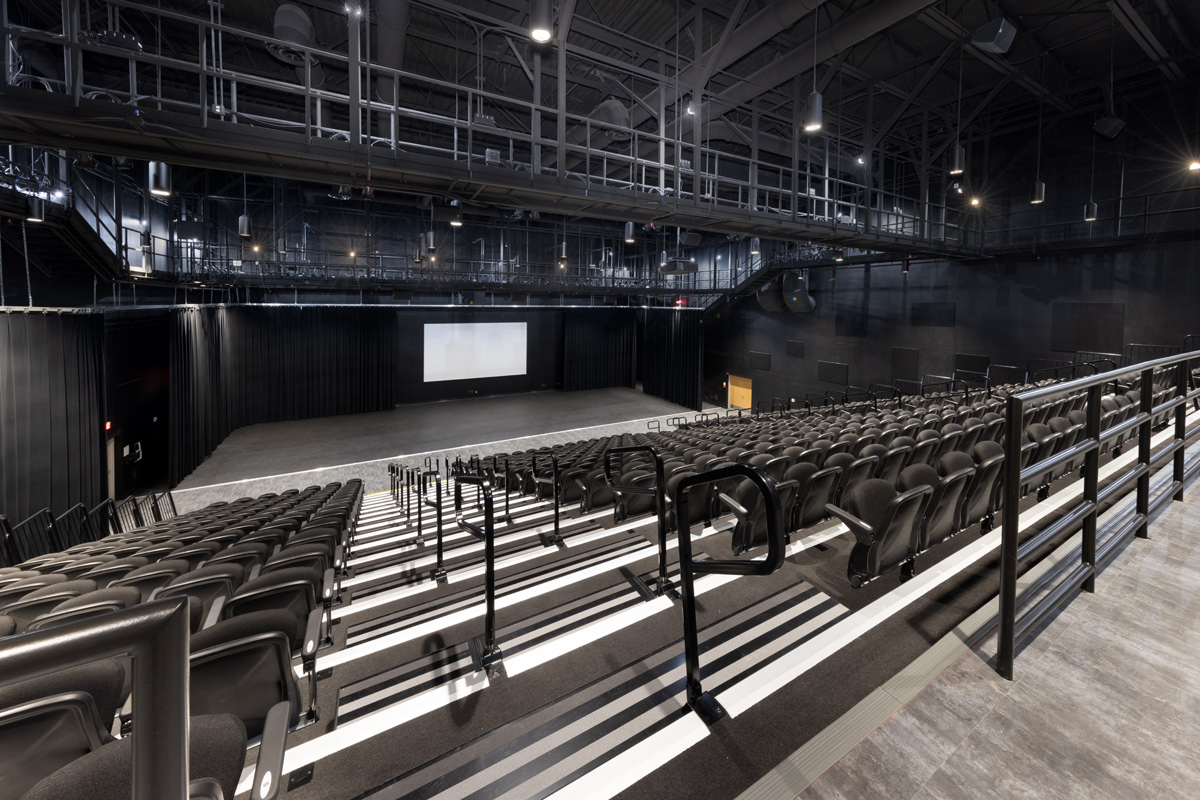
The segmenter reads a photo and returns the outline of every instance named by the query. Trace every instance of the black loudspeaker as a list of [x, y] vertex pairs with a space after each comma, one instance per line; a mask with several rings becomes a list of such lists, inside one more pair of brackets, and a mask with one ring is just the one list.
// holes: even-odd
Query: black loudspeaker
[[786, 310], [779, 286], [775, 281], [770, 281], [757, 292], [757, 298], [760, 305], [765, 311], [772, 313], [780, 313]]
[[695, 247], [700, 245], [702, 241], [702, 234], [695, 232], [681, 230], [678, 237], [679, 243], [685, 246]]
[[1003, 18], [998, 18], [987, 23], [975, 31], [972, 37], [972, 45], [985, 52], [1001, 54], [1006, 53], [1012, 45], [1016, 34], [1016, 26], [1008, 20]]
[[811, 313], [815, 311], [816, 305], [815, 301], [808, 289], [807, 276], [800, 272], [793, 272], [784, 274], [782, 281], [782, 299], [788, 310], [801, 313]]
[[1093, 126], [1095, 133], [1107, 139], [1115, 139], [1122, 131], [1125, 126], [1124, 121], [1116, 117], [1109, 116], [1100, 119], [1095, 122]]

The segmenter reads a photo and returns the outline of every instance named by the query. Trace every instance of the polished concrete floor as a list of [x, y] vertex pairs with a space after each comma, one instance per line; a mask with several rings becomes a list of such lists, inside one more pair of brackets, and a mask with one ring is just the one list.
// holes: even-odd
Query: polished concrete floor
[[1097, 578], [1096, 593], [1079, 595], [1025, 644], [1017, 657], [1014, 682], [1005, 681], [994, 670], [994, 634], [966, 653], [892, 717], [802, 792], [802, 800], [855, 800], [859, 798], [906, 800], [960, 800], [964, 798], [1200, 798], [1200, 791], [1200, 609], [1200, 488], [1193, 482], [1187, 503], [1174, 503], [1151, 523], [1149, 540], [1134, 540]]

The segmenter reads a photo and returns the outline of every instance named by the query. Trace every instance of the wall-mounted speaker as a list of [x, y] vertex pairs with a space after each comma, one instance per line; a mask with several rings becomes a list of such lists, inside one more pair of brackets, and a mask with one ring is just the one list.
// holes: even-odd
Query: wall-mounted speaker
[[760, 306], [766, 311], [772, 313], [781, 313], [786, 309], [779, 285], [775, 281], [771, 281], [758, 290], [757, 297]]
[[678, 239], [680, 244], [691, 247], [699, 246], [703, 239], [702, 234], [697, 232], [687, 231], [680, 230]]
[[1122, 131], [1125, 126], [1124, 121], [1116, 117], [1109, 116], [1100, 119], [1095, 122], [1093, 126], [1095, 133], [1103, 137], [1111, 140], [1116, 138]]
[[972, 37], [972, 45], [985, 52], [1001, 54], [1006, 53], [1012, 45], [1016, 34], [1016, 26], [1009, 20], [1002, 18], [998, 18], [987, 23], [976, 30]]
[[807, 276], [804, 272], [789, 272], [782, 277], [781, 286], [782, 299], [788, 310], [801, 313], [811, 313], [815, 311], [816, 305], [815, 300], [809, 291]]

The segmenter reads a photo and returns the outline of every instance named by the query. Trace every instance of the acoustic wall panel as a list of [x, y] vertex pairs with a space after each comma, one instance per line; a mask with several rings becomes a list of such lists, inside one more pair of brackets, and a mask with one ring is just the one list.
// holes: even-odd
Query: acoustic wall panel
[[849, 384], [849, 365], [844, 363], [822, 361], [818, 361], [818, 380], [824, 382], [835, 384], [841, 386], [845, 386]]
[[947, 327], [954, 327], [956, 315], [956, 304], [952, 302], [914, 302], [911, 307], [910, 318], [912, 326]]
[[914, 348], [892, 347], [892, 381], [901, 380], [916, 381], [920, 380], [919, 363], [919, 350]]
[[771, 368], [771, 357], [769, 353], [749, 351], [749, 367], [756, 370], [769, 371]]
[[1090, 351], [1121, 353], [1124, 345], [1124, 303], [1077, 303], [1055, 302], [1052, 307], [1050, 350], [1063, 352]]
[[990, 356], [973, 354], [959, 353], [954, 353], [954, 369], [980, 373], [986, 372], [991, 362]]
[[803, 358], [804, 356], [805, 345], [803, 341], [788, 340], [786, 344], [787, 348], [787, 356], [797, 358]]

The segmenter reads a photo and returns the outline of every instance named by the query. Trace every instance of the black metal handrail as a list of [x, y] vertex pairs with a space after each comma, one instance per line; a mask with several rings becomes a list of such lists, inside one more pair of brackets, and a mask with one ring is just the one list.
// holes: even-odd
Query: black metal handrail
[[95, 540], [99, 537], [93, 531], [86, 507], [83, 503], [78, 503], [59, 516], [55, 521], [55, 528], [59, 531], [60, 539], [67, 545], [63, 549]]
[[921, 382], [905, 379], [895, 379], [893, 383], [892, 387], [898, 397], [920, 395], [921, 393]]
[[12, 537], [12, 529], [6, 516], [0, 514], [0, 567], [14, 567], [24, 560], [21, 556]]
[[167, 798], [186, 798], [189, 780], [188, 725], [188, 688], [189, 616], [186, 598], [170, 597], [68, 624], [5, 639], [0, 644], [0, 687], [108, 658], [132, 655], [133, 717], [132, 800], [163, 800]]
[[145, 524], [140, 518], [135, 497], [130, 496], [114, 506], [114, 513], [122, 532], [125, 533], [138, 528]]
[[[843, 396], [842, 403], [843, 407], [848, 406], [852, 403], [864, 402], [869, 402], [872, 410], [878, 411], [877, 395], [869, 388], [865, 389], [861, 387], [848, 386], [847, 391]], [[857, 389], [857, 392], [850, 392], [849, 389]]]
[[[495, 486], [494, 478], [497, 472], [503, 475], [504, 479], [504, 489], [503, 494], [505, 503], [503, 521], [507, 524], [511, 525], [513, 521], [510, 510], [510, 499], [512, 482], [511, 479], [512, 475], [509, 462], [509, 458], [507, 453], [494, 454], [490, 457], [492, 461], [491, 473], [492, 481], [492, 485]], [[499, 470], [498, 462], [502, 458], [504, 465], [503, 470]]]
[[[495, 593], [494, 500], [491, 482], [485, 477], [478, 475], [460, 475], [455, 483], [455, 520], [458, 527], [484, 543], [485, 575], [485, 605], [484, 636], [479, 657], [479, 667], [485, 671], [490, 679], [502, 674], [500, 649], [496, 641], [495, 628]], [[474, 485], [482, 493], [484, 509], [484, 525], [480, 527], [469, 522], [462, 510], [462, 485]]]
[[[938, 390], [943, 386], [948, 387], [945, 392], [952, 398], [956, 385], [961, 386], [964, 402], [968, 397], [970, 389], [966, 382], [949, 376], [927, 375], [922, 377], [921, 386], [921, 393], [922, 397], [927, 397], [930, 390]], [[936, 380], [929, 381], [930, 377]]]
[[93, 528], [100, 538], [120, 532], [115, 515], [115, 507], [111, 498], [106, 498], [88, 513]]
[[[557, 453], [549, 449], [536, 451], [531, 454], [531, 473], [535, 486], [549, 484], [551, 488], [554, 516], [553, 537], [542, 537], [544, 544], [562, 546], [563, 542], [560, 532], [560, 469]], [[538, 456], [549, 456], [551, 463], [551, 474], [550, 478], [539, 477], [537, 473]]]
[[41, 509], [16, 525], [12, 526], [12, 538], [21, 561], [54, 552], [66, 549], [58, 539], [54, 531], [55, 525], [54, 517], [48, 509]]
[[[997, 672], [1012, 680], [1016, 645], [1071, 597], [1073, 590], [1094, 591], [1095, 572], [1131, 537], [1146, 538], [1149, 517], [1170, 499], [1183, 500], [1182, 488], [1185, 480], [1186, 401], [1200, 396], [1200, 390], [1189, 390], [1186, 366], [1189, 360], [1200, 357], [1199, 350], [1010, 395], [1007, 400], [1007, 436], [1003, 488], [1004, 499], [1001, 541], [999, 640]], [[1022, 429], [1026, 406], [1054, 397], [1066, 396], [1086, 391], [1086, 421], [1083, 436], [1072, 445], [1023, 468], [1021, 462], [1022, 437], [1014, 434]], [[1075, 460], [1083, 456], [1083, 496], [1056, 521], [1021, 543], [1018, 511], [1023, 484]], [[1069, 568], [1055, 587], [1018, 615], [1016, 585], [1023, 563], [1037, 555], [1048, 543], [1082, 528], [1081, 562]], [[1138, 428], [1138, 454], [1136, 466], [1101, 491], [1099, 487], [1099, 456], [1102, 443], [1132, 428]], [[1131, 377], [1138, 377], [1141, 397], [1138, 412], [1120, 424], [1102, 432], [1101, 396], [1107, 385]], [[1136, 479], [1136, 510], [1097, 552], [1096, 529], [1101, 503], [1110, 503]], [[1156, 458], [1151, 457], [1153, 418], [1173, 410], [1175, 414], [1175, 439]], [[1150, 503], [1150, 474], [1156, 462], [1173, 456], [1173, 480], [1166, 492]], [[1174, 368], [1176, 396], [1156, 406], [1154, 395], [1154, 374]]]
[[[657, 447], [650, 445], [636, 445], [608, 449], [605, 454], [604, 468], [606, 481], [613, 490], [623, 492], [627, 494], [654, 495], [658, 527], [658, 579], [655, 592], [661, 595], [671, 588], [667, 572], [667, 549], [666, 545], [667, 529], [665, 494], [665, 478], [664, 461]], [[612, 457], [635, 452], [649, 453], [654, 460], [656, 478], [653, 490], [640, 487], [618, 485], [612, 474]]]
[[1046, 377], [1061, 380], [1064, 376], [1070, 380], [1074, 380], [1081, 369], [1090, 369], [1092, 375], [1100, 373], [1095, 361], [1076, 364], [1066, 364], [1062, 366], [1046, 368], [1027, 373], [1027, 383], [1034, 383]]
[[[444, 564], [442, 494], [442, 482], [439, 475], [435, 472], [423, 472], [419, 472], [420, 486], [418, 501], [418, 531], [417, 542], [422, 543], [423, 527], [423, 515], [422, 508], [427, 506], [436, 509], [436, 565], [431, 574], [432, 579], [440, 583], [444, 583], [448, 580]], [[429, 481], [434, 483], [434, 501], [429, 499]]]
[[[726, 712], [712, 694], [704, 692], [701, 680], [695, 602], [694, 575], [707, 574], [738, 575], [768, 575], [779, 569], [786, 555], [781, 502], [773, 479], [745, 464], [731, 464], [708, 472], [686, 475], [675, 487], [674, 504], [678, 521], [678, 541], [685, 647], [687, 704], [706, 724], [711, 725], [725, 716]], [[692, 557], [690, 516], [688, 506], [688, 492], [692, 487], [728, 480], [736, 477], [749, 478], [758, 489], [767, 508], [766, 519], [768, 551], [764, 559], [744, 560], [710, 560], [694, 561]]]
[[1122, 366], [1128, 366], [1146, 361], [1177, 355], [1183, 351], [1182, 347], [1175, 345], [1155, 345], [1131, 343], [1125, 345], [1122, 357]]

